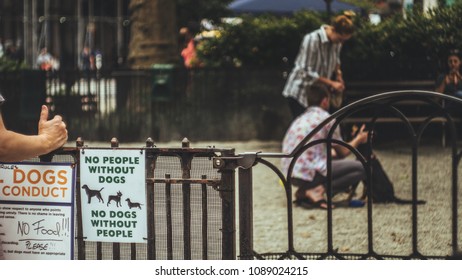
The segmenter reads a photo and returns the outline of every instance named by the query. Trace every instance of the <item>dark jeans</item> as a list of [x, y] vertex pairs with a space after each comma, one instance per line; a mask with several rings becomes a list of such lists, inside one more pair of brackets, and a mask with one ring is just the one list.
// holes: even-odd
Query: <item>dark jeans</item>
[[[332, 160], [332, 188], [334, 193], [346, 190], [351, 186], [355, 185], [362, 181], [366, 179], [366, 175], [365, 170], [361, 162], [355, 160], [347, 159], [343, 159], [339, 160]], [[303, 190], [307, 190], [315, 187], [319, 185], [324, 185], [326, 188], [327, 179], [326, 177], [317, 172], [312, 181], [308, 181], [296, 178], [292, 178], [293, 185], [298, 187]]]

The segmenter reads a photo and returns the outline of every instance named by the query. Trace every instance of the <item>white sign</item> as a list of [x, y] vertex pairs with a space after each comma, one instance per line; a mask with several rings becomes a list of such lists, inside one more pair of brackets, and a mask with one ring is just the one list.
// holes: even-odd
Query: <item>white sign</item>
[[6, 259], [26, 260], [37, 259], [73, 259], [74, 235], [73, 209], [75, 178], [75, 169], [72, 163], [51, 163], [16, 163], [12, 164], [0, 163], [0, 239], [2, 243], [3, 252]]
[[147, 231], [145, 173], [145, 156], [143, 150], [104, 149], [100, 150], [85, 149], [80, 151], [80, 187], [84, 237], [86, 241], [118, 242], [141, 243], [146, 243]]

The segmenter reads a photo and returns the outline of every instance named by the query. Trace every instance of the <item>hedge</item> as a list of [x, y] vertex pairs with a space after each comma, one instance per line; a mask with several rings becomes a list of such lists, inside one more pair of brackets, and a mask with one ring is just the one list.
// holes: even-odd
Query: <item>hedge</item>
[[[462, 25], [462, 3], [460, 1], [450, 7], [440, 7], [425, 13], [421, 12], [417, 9], [407, 12], [405, 16], [398, 14], [385, 19], [379, 25], [373, 25], [364, 17], [357, 16], [355, 22], [358, 27], [354, 37], [345, 44], [342, 53], [342, 63], [346, 78], [353, 79], [426, 79], [433, 78], [445, 67], [446, 55], [450, 49], [462, 47], [462, 33], [459, 29]], [[323, 22], [324, 14], [305, 11], [296, 13], [291, 17], [279, 17], [271, 15], [251, 16], [243, 16], [241, 24], [236, 25], [224, 24], [220, 26], [220, 31], [216, 37], [202, 41], [199, 45], [198, 50], [200, 59], [208, 66], [261, 67], [291, 67], [298, 51], [301, 40], [305, 34], [318, 28]]]

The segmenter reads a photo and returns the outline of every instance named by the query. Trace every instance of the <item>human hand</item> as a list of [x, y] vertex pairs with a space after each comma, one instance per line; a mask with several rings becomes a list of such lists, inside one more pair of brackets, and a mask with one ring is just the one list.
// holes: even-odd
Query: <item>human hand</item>
[[462, 78], [459, 72], [451, 72], [445, 76], [444, 83], [445, 85], [450, 84], [458, 84], [458, 81]]
[[345, 90], [345, 86], [343, 82], [336, 81], [332, 81], [331, 85], [331, 89], [335, 92], [337, 93], [341, 93]]
[[454, 84], [458, 84], [458, 83], [462, 78], [462, 77], [459, 71], [455, 71], [451, 73], [452, 75], [452, 79]]
[[68, 138], [68, 133], [66, 128], [66, 124], [62, 120], [62, 116], [56, 116], [52, 119], [48, 120], [49, 115], [49, 111], [47, 105], [42, 105], [40, 117], [38, 125], [38, 135], [43, 138], [43, 144], [45, 145], [45, 149], [50, 152], [59, 148], [63, 146], [66, 142]]
[[365, 124], [363, 124], [360, 129], [356, 136], [357, 142], [361, 144], [362, 144], [366, 143], [369, 135], [369, 131], [365, 131]]

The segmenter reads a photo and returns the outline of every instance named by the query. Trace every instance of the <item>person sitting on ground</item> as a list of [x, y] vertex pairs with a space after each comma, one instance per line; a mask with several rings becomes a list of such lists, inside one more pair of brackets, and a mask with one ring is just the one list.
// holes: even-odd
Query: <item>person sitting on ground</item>
[[[327, 208], [327, 204], [324, 196], [326, 189], [327, 177], [327, 153], [325, 144], [320, 144], [314, 146], [303, 152], [296, 161], [292, 174], [287, 175], [291, 177], [292, 185], [299, 187], [295, 194], [295, 201], [296, 205], [308, 208], [318, 207], [321, 208]], [[308, 102], [309, 106], [304, 113], [294, 120], [287, 131], [284, 138], [282, 148], [283, 152], [288, 154], [292, 152], [307, 135], [321, 123], [331, 115], [328, 112], [330, 105], [330, 91], [322, 84], [317, 83], [312, 85], [308, 91]], [[350, 150], [343, 146], [333, 144], [332, 179], [332, 186], [333, 190], [345, 190], [352, 186], [366, 179], [366, 174], [363, 166], [360, 161], [344, 158], [350, 154]], [[364, 131], [365, 126], [363, 125], [358, 133], [348, 144], [354, 147], [367, 142], [368, 136], [368, 132]], [[327, 138], [332, 127], [333, 121], [325, 126], [317, 133], [309, 141], [313, 141]], [[287, 174], [291, 162], [293, 158], [284, 158], [282, 161], [282, 169]], [[342, 140], [339, 127], [334, 130], [333, 139]]]

